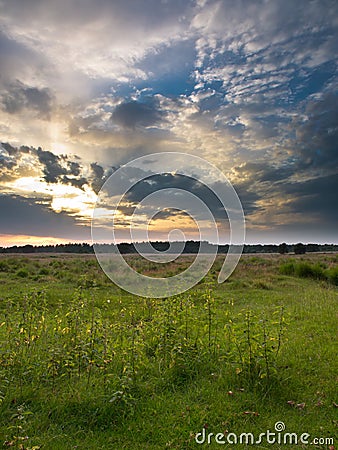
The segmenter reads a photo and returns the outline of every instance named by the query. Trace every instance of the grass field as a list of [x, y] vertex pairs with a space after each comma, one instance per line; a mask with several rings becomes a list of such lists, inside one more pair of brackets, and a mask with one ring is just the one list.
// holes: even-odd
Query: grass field
[[[193, 289], [177, 297], [159, 300], [132, 296], [116, 287], [103, 273], [94, 256], [58, 255], [0, 256], [0, 447], [20, 449], [174, 449], [219, 448], [214, 436], [221, 432], [234, 443], [225, 442], [222, 448], [237, 449], [252, 447], [259, 449], [337, 448], [337, 342], [338, 256], [334, 254], [298, 255], [244, 255], [234, 274], [223, 285], [216, 282], [222, 258], [218, 258], [209, 275]], [[253, 433], [256, 438], [268, 430], [275, 432], [275, 422], [285, 422], [285, 433], [310, 433], [309, 442], [321, 438], [315, 445], [263, 441], [254, 445], [239, 443], [240, 433]], [[145, 263], [134, 256], [129, 258], [135, 268], [152, 276], [177, 273], [189, 263], [190, 255], [160, 270], [158, 265]], [[205, 429], [206, 443], [198, 444], [194, 437]]]

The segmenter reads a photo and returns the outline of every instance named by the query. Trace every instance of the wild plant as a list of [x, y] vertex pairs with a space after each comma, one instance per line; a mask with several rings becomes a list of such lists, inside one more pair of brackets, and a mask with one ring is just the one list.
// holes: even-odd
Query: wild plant
[[212, 290], [209, 282], [203, 296], [205, 301], [204, 306], [207, 313], [206, 324], [204, 328], [207, 334], [207, 341], [208, 351], [210, 355], [214, 354], [215, 356], [217, 345], [216, 343], [217, 339], [217, 324], [216, 315], [214, 311], [214, 307], [215, 301], [214, 297], [212, 295]]
[[284, 307], [280, 307], [273, 312], [272, 318], [268, 318], [265, 313], [261, 315], [255, 314], [251, 310], [243, 311], [233, 318], [227, 327], [234, 350], [235, 360], [233, 361], [237, 364], [236, 371], [246, 381], [250, 384], [255, 383], [261, 380], [266, 379], [268, 383], [278, 372], [277, 360], [283, 340], [285, 326], [286, 324]]
[[36, 450], [40, 449], [40, 446], [35, 446], [31, 447], [26, 444], [30, 439], [28, 435], [26, 430], [28, 425], [28, 417], [34, 414], [27, 409], [26, 405], [24, 403], [16, 406], [16, 412], [12, 415], [10, 420], [13, 425], [9, 425], [7, 429], [10, 434], [8, 435], [6, 440], [3, 445], [7, 447], [15, 447], [16, 449], [29, 450]]

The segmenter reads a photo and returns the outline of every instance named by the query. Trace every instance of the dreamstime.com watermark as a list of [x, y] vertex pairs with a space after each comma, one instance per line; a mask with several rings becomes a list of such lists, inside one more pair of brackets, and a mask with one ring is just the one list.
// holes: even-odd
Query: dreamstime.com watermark
[[195, 442], [198, 444], [210, 444], [215, 443], [221, 445], [229, 444], [234, 445], [240, 444], [247, 445], [271, 445], [275, 444], [282, 445], [321, 445], [332, 446], [328, 448], [333, 448], [334, 440], [332, 437], [316, 437], [312, 438], [310, 434], [306, 432], [299, 434], [292, 432], [287, 432], [284, 422], [279, 421], [274, 424], [274, 431], [268, 430], [260, 433], [254, 434], [250, 432], [243, 432], [238, 434], [231, 432], [225, 433], [216, 433], [208, 432], [204, 427], [201, 432], [200, 432], [195, 435]]
[[[245, 237], [245, 220], [242, 206], [238, 196], [232, 185], [222, 171], [208, 161], [194, 155], [177, 152], [160, 152], [146, 155], [131, 161], [117, 169], [106, 181], [99, 192], [91, 224], [93, 246], [97, 260], [108, 277], [121, 288], [130, 293], [144, 297], [160, 298], [173, 296], [186, 291], [196, 285], [208, 273], [214, 262], [217, 255], [217, 245], [210, 246], [208, 242], [219, 243], [221, 224], [227, 232], [228, 251], [218, 274], [218, 282], [222, 283], [231, 275], [238, 263], [242, 253]], [[136, 253], [153, 266], [174, 261], [183, 253], [189, 227], [194, 230], [194, 240], [199, 242], [199, 249], [189, 267], [179, 273], [164, 277], [146, 275], [137, 271], [121, 253], [117, 244], [121, 242], [133, 242]], [[164, 239], [168, 244], [169, 248], [163, 251], [154, 248], [150, 234], [166, 226], [171, 221], [172, 225]], [[105, 241], [114, 246], [102, 245]]]

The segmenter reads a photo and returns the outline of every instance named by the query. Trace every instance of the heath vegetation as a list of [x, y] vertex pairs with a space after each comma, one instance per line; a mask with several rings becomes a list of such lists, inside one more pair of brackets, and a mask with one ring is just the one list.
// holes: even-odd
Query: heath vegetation
[[[163, 299], [141, 298], [122, 291], [107, 278], [92, 255], [35, 255], [29, 256], [0, 256], [0, 301], [0, 446], [25, 450], [50, 449], [196, 449], [195, 434], [204, 427], [213, 432], [252, 432], [258, 434], [274, 427], [275, 422], [283, 421], [290, 432], [309, 433], [314, 437], [335, 437], [337, 405], [335, 388], [337, 381], [336, 344], [338, 260], [335, 254], [289, 255], [244, 255], [234, 274], [223, 284], [217, 284], [217, 275], [223, 259], [220, 255], [207, 276], [193, 289], [179, 296]], [[146, 263], [133, 254], [130, 263], [139, 271], [154, 276], [172, 275], [184, 270], [192, 256], [185, 255], [181, 259], [166, 266]]]

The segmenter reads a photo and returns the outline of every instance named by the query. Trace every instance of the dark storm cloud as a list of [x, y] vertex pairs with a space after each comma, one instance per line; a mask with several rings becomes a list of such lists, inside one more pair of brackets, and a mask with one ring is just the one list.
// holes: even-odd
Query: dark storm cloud
[[[238, 174], [244, 175], [244, 181], [239, 181], [235, 186], [247, 215], [253, 214], [253, 221], [256, 212], [265, 210], [264, 202], [278, 202], [278, 206], [273, 207], [276, 214], [286, 214], [289, 218], [290, 224], [285, 225], [285, 229], [299, 229], [303, 226], [305, 231], [308, 227], [315, 229], [319, 221], [322, 228], [331, 232], [336, 232], [338, 224], [337, 194], [338, 190], [338, 169], [336, 165], [331, 168], [334, 173], [320, 176], [310, 177], [311, 172], [303, 169], [301, 173], [298, 169], [298, 161], [283, 167], [274, 167], [266, 163], [246, 163], [238, 169]], [[265, 224], [269, 226], [269, 220], [274, 221], [273, 213]], [[308, 176], [308, 178], [300, 178], [300, 174]], [[297, 220], [293, 220], [293, 215], [297, 216]], [[248, 202], [252, 205], [248, 209]]]
[[131, 190], [126, 194], [129, 200], [139, 202], [145, 197], [149, 195], [162, 189], [174, 188], [181, 189], [191, 192], [198, 190], [197, 186], [199, 187], [204, 185], [191, 178], [180, 175], [168, 173], [159, 174], [153, 175], [135, 184]]
[[90, 234], [89, 227], [77, 225], [76, 220], [65, 213], [56, 213], [49, 209], [45, 206], [37, 203], [40, 199], [28, 199], [18, 196], [0, 195], [0, 210], [7, 212], [1, 215], [0, 228], [0, 234], [11, 234], [41, 236], [51, 236], [60, 238], [79, 239], [90, 239]]
[[68, 157], [64, 155], [59, 156], [49, 151], [42, 150], [41, 148], [37, 148], [36, 153], [41, 164], [42, 164], [45, 181], [49, 183], [58, 183], [69, 184], [82, 189], [84, 185], [88, 183], [87, 179], [82, 175], [82, 169], [80, 164], [76, 161], [69, 161]]
[[[233, 169], [239, 181], [235, 184], [243, 205], [246, 214], [254, 214], [259, 211], [262, 213], [271, 198], [279, 204], [278, 210], [272, 207], [278, 213], [288, 215], [290, 222], [294, 224], [295, 229], [300, 228], [299, 221], [306, 227], [310, 227], [311, 221], [318, 224], [319, 219], [323, 229], [329, 229], [333, 232], [338, 225], [338, 215], [336, 205], [336, 194], [338, 190], [338, 97], [336, 93], [328, 92], [318, 98], [311, 98], [305, 103], [304, 113], [297, 118], [292, 127], [295, 137], [289, 139], [288, 144], [289, 149], [287, 158], [278, 160], [274, 163], [274, 159], [243, 163]], [[293, 222], [293, 214], [297, 216], [297, 220]], [[248, 209], [248, 198], [252, 208]], [[292, 225], [287, 226], [292, 230]], [[275, 217], [271, 216], [272, 222]]]
[[248, 162], [236, 167], [233, 169], [237, 176], [243, 180], [242, 183], [245, 184], [252, 184], [256, 182], [267, 182], [272, 183], [280, 181], [285, 180], [293, 173], [293, 170], [290, 171], [290, 166], [280, 167], [274, 167], [267, 162], [261, 161], [259, 162]]
[[186, 212], [178, 210], [176, 210], [172, 208], [165, 208], [157, 213], [153, 218], [153, 220], [175, 220], [175, 217], [186, 218], [191, 217]]
[[104, 171], [103, 167], [98, 164], [95, 162], [91, 164], [91, 169], [93, 173], [95, 178], [101, 180], [103, 179]]
[[243, 210], [245, 216], [248, 216], [256, 212], [260, 208], [257, 204], [261, 197], [260, 193], [259, 193], [254, 189], [252, 189], [252, 184], [247, 182], [240, 182], [238, 183], [234, 183], [234, 188], [241, 202]]
[[296, 140], [294, 150], [295, 156], [299, 158], [298, 166], [300, 170], [313, 168], [330, 169], [338, 169], [338, 97], [337, 93], [326, 93], [320, 100], [313, 100], [308, 102], [305, 110], [306, 118], [296, 128]]
[[[0, 179], [3, 181], [8, 181], [25, 176], [29, 175], [28, 171], [40, 169], [43, 175], [44, 180], [48, 183], [56, 183], [69, 184], [82, 189], [85, 184], [89, 184], [89, 182], [83, 173], [83, 168], [77, 160], [71, 160], [67, 155], [56, 155], [52, 152], [41, 149], [41, 147], [37, 148], [25, 146], [17, 148], [7, 143], [1, 143], [0, 150]], [[24, 155], [30, 156], [30, 162], [28, 163], [22, 160]]]
[[302, 182], [285, 184], [283, 187], [283, 194], [291, 200], [291, 204], [292, 212], [301, 212], [305, 217], [311, 221], [311, 217], [316, 219], [321, 218], [322, 225], [329, 224], [337, 231], [338, 223], [337, 192], [338, 192], [338, 173], [336, 174], [320, 177]]
[[102, 166], [95, 162], [89, 165], [83, 164], [79, 158], [75, 155], [71, 157], [66, 155], [57, 155], [50, 151], [44, 150], [40, 147], [36, 148], [32, 147], [24, 146], [17, 148], [7, 143], [2, 143], [0, 147], [0, 179], [3, 181], [15, 180], [21, 176], [28, 176], [22, 174], [27, 168], [27, 161], [22, 160], [24, 153], [30, 157], [30, 164], [35, 172], [40, 170], [44, 180], [48, 183], [54, 183], [67, 184], [82, 189], [86, 185], [91, 187], [95, 193], [98, 193], [103, 184], [106, 180], [116, 169], [113, 165], [105, 170]]
[[[18, 148], [14, 147], [11, 144], [4, 142], [0, 144], [2, 145], [2, 147], [6, 150], [9, 155], [14, 155], [18, 154], [19, 150]], [[27, 148], [23, 146], [22, 149], [23, 149]]]
[[293, 173], [289, 166], [279, 167], [274, 167], [266, 162], [262, 161], [260, 162], [247, 162], [233, 169], [236, 176], [236, 181], [234, 181], [234, 187], [241, 201], [245, 215], [250, 216], [258, 211], [262, 211], [262, 206], [259, 205], [260, 200], [265, 200], [271, 197], [275, 193], [281, 189], [280, 185], [287, 183], [289, 178]]
[[[126, 194], [126, 198], [133, 203], [136, 204], [140, 202], [146, 197], [152, 193], [159, 192], [164, 189], [169, 189], [160, 199], [160, 204], [163, 201], [165, 207], [165, 197], [174, 195], [175, 189], [180, 189], [197, 197], [206, 205], [207, 205], [215, 219], [226, 219], [226, 214], [220, 201], [214, 192], [207, 186], [196, 179], [178, 174], [165, 173], [151, 176], [148, 178], [135, 184]], [[218, 187], [211, 184], [211, 188], [213, 187], [217, 191]], [[180, 205], [178, 197], [177, 201], [178, 209]], [[157, 205], [162, 207], [162, 204]]]
[[8, 144], [4, 143], [1, 143], [0, 152], [0, 169], [3, 168], [10, 170], [14, 168], [16, 164], [16, 162], [12, 155], [15, 154], [16, 149]]
[[40, 88], [28, 86], [18, 81], [6, 86], [4, 90], [1, 94], [1, 101], [3, 110], [10, 114], [15, 114], [20, 112], [25, 109], [34, 111], [42, 118], [49, 120], [52, 106], [52, 96], [48, 88]]
[[91, 174], [88, 178], [88, 182], [93, 190], [96, 194], [98, 193], [102, 186], [109, 177], [109, 176], [113, 174], [117, 169], [116, 167], [112, 166], [105, 170], [102, 166], [95, 162], [90, 165], [91, 170]]
[[98, 193], [102, 186], [104, 182], [104, 168], [95, 162], [90, 165], [92, 174], [91, 179], [91, 186], [94, 192]]
[[160, 122], [163, 118], [164, 114], [159, 108], [158, 102], [153, 98], [149, 98], [148, 101], [141, 102], [137, 101], [133, 101], [122, 103], [116, 107], [111, 117], [112, 121], [123, 127], [133, 129], [137, 127], [147, 127], [155, 125]]
[[68, 184], [78, 188], [81, 189], [83, 189], [84, 184], [88, 184], [88, 180], [84, 177], [76, 178], [71, 178], [66, 175], [65, 175], [61, 177], [60, 182], [64, 184]]
[[29, 176], [32, 168], [28, 161], [24, 164], [20, 164], [21, 157], [30, 154], [32, 149], [23, 145], [19, 148], [14, 147], [8, 143], [1, 143], [0, 148], [0, 182], [3, 183], [14, 181], [22, 176]]
[[74, 176], [79, 176], [81, 172], [81, 167], [79, 163], [75, 161], [68, 161], [67, 165], [68, 167], [69, 172]]
[[61, 176], [67, 174], [67, 169], [61, 165], [62, 158], [58, 156], [49, 151], [45, 151], [38, 147], [37, 154], [40, 162], [43, 166], [44, 178], [48, 183], [55, 183], [59, 181]]

